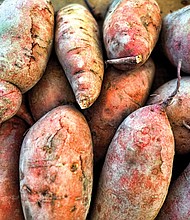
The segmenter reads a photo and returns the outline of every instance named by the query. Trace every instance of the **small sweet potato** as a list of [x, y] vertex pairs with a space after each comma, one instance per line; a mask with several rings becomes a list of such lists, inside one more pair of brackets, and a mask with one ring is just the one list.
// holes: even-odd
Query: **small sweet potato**
[[0, 56], [0, 79], [2, 79], [10, 82], [17, 86], [21, 91], [23, 93], [29, 90], [40, 78], [42, 76], [49, 58], [50, 52], [52, 47], [54, 30], [54, 12], [53, 7], [49, 0], [24, 0], [6, 0], [1, 4], [0, 11], [0, 49], [1, 47]]
[[189, 164], [182, 173], [171, 185], [168, 194], [164, 203], [156, 219], [157, 220], [166, 220], [164, 219], [171, 220], [188, 220], [190, 216], [190, 164]]
[[82, 109], [90, 107], [92, 105], [99, 95], [101, 88], [104, 72], [104, 65], [98, 25], [96, 21], [88, 9], [83, 6], [79, 4], [71, 4], [64, 7], [58, 11], [56, 18], [55, 41], [55, 49], [59, 60], [72, 87], [77, 102]]
[[41, 118], [30, 128], [25, 137], [22, 144], [20, 158], [20, 184], [21, 200], [24, 213], [25, 219], [32, 219], [39, 220], [43, 219], [50, 220], [76, 219], [85, 220], [89, 209], [91, 198], [93, 174], [92, 171], [93, 166], [92, 141], [89, 127], [84, 117], [80, 111], [69, 105], [65, 105], [54, 108]]
[[4, 80], [1, 80], [0, 78], [0, 123], [1, 123], [9, 119], [15, 115], [19, 109], [21, 105], [22, 99], [22, 95], [20, 91], [17, 87], [10, 83]]
[[163, 22], [161, 35], [162, 43], [163, 50], [164, 50], [167, 57], [174, 66], [178, 66], [178, 60], [181, 59], [182, 61], [182, 65], [181, 69], [183, 72], [190, 73], [190, 46], [189, 42], [190, 30], [189, 26], [190, 20], [190, 5], [187, 5], [187, 6], [180, 9], [171, 13], [164, 17]]
[[[166, 108], [166, 112], [168, 116], [174, 134], [175, 142], [175, 152], [181, 154], [190, 153], [190, 145], [189, 141], [190, 137], [190, 120], [189, 116], [190, 102], [190, 90], [189, 86], [190, 82], [190, 77], [188, 76], [183, 76], [181, 79], [180, 88], [178, 92], [174, 98], [173, 99], [170, 105]], [[147, 105], [156, 103], [161, 102], [169, 96], [174, 89], [176, 85], [176, 79], [172, 79], [161, 86], [153, 92], [154, 95], [149, 97], [147, 101]]]
[[24, 138], [24, 134], [28, 128], [28, 125], [21, 119], [15, 116], [10, 119], [0, 124], [0, 182], [0, 220], [12, 220], [10, 219], [18, 220], [24, 220], [20, 198], [19, 187], [19, 165], [20, 147]]
[[28, 97], [30, 109], [34, 119], [37, 121], [40, 118], [46, 113], [56, 107], [60, 105], [67, 104], [76, 105], [76, 101], [71, 87], [59, 62], [55, 54], [52, 54], [48, 63], [44, 74], [37, 84], [30, 90], [28, 92]]
[[141, 65], [146, 62], [152, 51], [158, 39], [161, 28], [162, 18], [161, 20], [160, 8], [155, 0], [150, 0], [146, 1], [142, 0], [114, 0], [110, 6], [105, 18], [103, 26], [103, 36], [104, 44], [107, 54], [108, 59], [107, 62], [108, 64], [112, 64], [116, 67], [123, 70], [127, 70], [139, 67]]
[[83, 112], [88, 122], [89, 126], [91, 130], [93, 142], [94, 158], [95, 162], [98, 162], [99, 160], [103, 160], [109, 145], [119, 125], [123, 120], [126, 117], [135, 110], [143, 106], [149, 94], [153, 80], [154, 76], [155, 68], [153, 60], [150, 57], [149, 60], [143, 65], [137, 69], [132, 71], [121, 71], [116, 69], [112, 67], [107, 68], [105, 72], [105, 76], [103, 81], [102, 88], [100, 95], [94, 104], [90, 108], [83, 110]]

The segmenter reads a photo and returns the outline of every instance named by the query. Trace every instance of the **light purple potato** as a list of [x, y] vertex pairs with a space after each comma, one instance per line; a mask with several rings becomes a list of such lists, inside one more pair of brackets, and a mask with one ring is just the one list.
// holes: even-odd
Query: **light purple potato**
[[91, 198], [93, 175], [93, 165], [92, 141], [89, 127], [82, 113], [72, 106], [68, 105], [64, 105], [54, 108], [41, 118], [30, 128], [25, 137], [22, 144], [20, 156], [20, 164], [19, 168], [20, 178], [20, 186], [21, 200], [25, 219], [32, 219], [39, 220], [43, 219], [50, 220], [76, 219], [85, 220], [89, 209]]
[[157, 220], [175, 220], [189, 220], [190, 216], [190, 163], [181, 174], [171, 185], [165, 201], [156, 219]]
[[166, 15], [163, 20], [162, 27], [161, 35], [162, 43], [163, 50], [164, 50], [167, 57], [174, 66], [177, 66], [179, 60], [182, 60], [182, 65], [181, 70], [186, 73], [190, 73], [190, 43], [189, 45], [190, 37], [190, 5], [188, 5], [184, 7]]
[[[179, 91], [173, 99], [169, 106], [166, 109], [167, 114], [174, 134], [175, 142], [175, 149], [176, 153], [182, 154], [189, 153], [190, 151], [190, 145], [189, 141], [190, 137], [190, 120], [189, 116], [190, 102], [190, 77], [188, 76], [183, 76], [181, 79]], [[164, 100], [165, 98], [169, 96], [176, 86], [176, 79], [172, 79], [161, 86], [153, 92], [154, 95], [149, 97], [148, 102], [147, 100], [147, 105], [160, 102]]]

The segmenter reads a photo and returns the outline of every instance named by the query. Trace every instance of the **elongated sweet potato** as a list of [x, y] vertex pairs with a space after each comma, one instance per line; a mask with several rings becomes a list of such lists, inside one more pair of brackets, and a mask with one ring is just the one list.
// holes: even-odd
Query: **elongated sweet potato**
[[10, 83], [4, 80], [1, 80], [0, 78], [0, 123], [1, 123], [9, 119], [15, 115], [19, 109], [21, 105], [22, 99], [22, 95], [20, 91], [17, 87]]
[[164, 219], [173, 220], [188, 220], [190, 215], [190, 164], [189, 164], [178, 178], [172, 183], [165, 201], [156, 219], [157, 220], [166, 220]]
[[56, 107], [60, 105], [67, 104], [76, 105], [76, 101], [71, 87], [59, 62], [55, 54], [52, 54], [52, 55], [48, 63], [44, 74], [38, 83], [29, 91], [28, 92], [28, 97], [30, 109], [35, 120], [37, 120], [43, 116], [46, 113]]
[[151, 53], [158, 39], [161, 28], [162, 19], [161, 19], [160, 8], [155, 0], [150, 0], [146, 1], [142, 0], [114, 0], [109, 8], [104, 21], [103, 28], [103, 36], [104, 44], [107, 54], [108, 59], [107, 63], [112, 64], [116, 67], [120, 69], [125, 70], [136, 68], [143, 64], [147, 60]]
[[0, 11], [0, 49], [1, 47], [0, 56], [0, 78], [10, 82], [17, 86], [21, 91], [23, 93], [29, 90], [39, 80], [43, 73], [45, 69], [50, 53], [52, 46], [53, 39], [54, 19], [54, 11], [52, 5], [49, 0], [6, 0], [1, 4]]
[[178, 78], [175, 90], [162, 102], [142, 107], [136, 110], [124, 119], [118, 128], [109, 146], [101, 173], [96, 195], [91, 214], [91, 219], [96, 220], [111, 219], [130, 220], [134, 219], [138, 220], [143, 219], [150, 220], [154, 220], [158, 214], [165, 200], [171, 180], [174, 156], [174, 136], [165, 110], [172, 101], [179, 89], [180, 85], [180, 71], [181, 63], [179, 60], [178, 71]]
[[148, 97], [154, 77], [155, 67], [151, 58], [146, 63], [139, 68], [135, 70], [131, 71], [120, 71], [112, 67], [106, 69], [105, 76], [103, 83], [102, 88], [100, 95], [94, 104], [89, 108], [84, 110], [83, 112], [86, 117], [91, 130], [93, 142], [94, 158], [95, 162], [104, 159], [107, 149], [119, 125], [123, 120], [124, 118], [135, 110], [143, 106], [145, 102]]
[[20, 184], [21, 200], [24, 213], [25, 219], [32, 219], [39, 220], [43, 219], [50, 220], [76, 219], [85, 220], [87, 215], [91, 200], [92, 182], [93, 177], [92, 170], [93, 155], [92, 152], [92, 141], [89, 127], [83, 115], [75, 108], [68, 105], [63, 105], [55, 108], [49, 112], [36, 122], [30, 129], [26, 135], [22, 144], [20, 158]]
[[98, 26], [96, 21], [92, 15], [84, 6], [77, 4], [71, 4], [67, 6], [62, 8], [57, 14], [56, 19], [55, 42], [55, 47], [58, 58], [61, 64], [70, 83], [76, 98], [77, 102], [82, 109], [87, 108], [92, 105], [99, 95], [101, 88], [104, 72], [104, 66], [100, 39]]
[[[180, 88], [177, 94], [173, 99], [172, 103], [167, 107], [166, 111], [174, 134], [175, 142], [175, 152], [181, 154], [190, 153], [190, 145], [189, 141], [190, 137], [190, 121], [189, 117], [190, 99], [190, 90], [189, 86], [190, 82], [190, 77], [188, 76], [183, 76], [181, 80], [180, 87]], [[172, 79], [161, 86], [156, 90], [153, 92], [155, 96], [150, 96], [150, 97], [147, 102], [147, 105], [156, 103], [161, 102], [169, 96], [174, 89], [175, 87], [176, 79]]]
[[146, 106], [139, 109], [130, 114], [120, 125], [109, 147], [103, 167], [100, 178], [91, 219], [95, 220], [108, 219], [133, 220], [131, 219], [141, 220], [139, 219], [153, 220], [158, 213], [162, 205], [167, 194], [171, 178], [174, 153], [174, 137], [166, 113], [161, 106], [156, 104], [154, 105]]
[[165, 16], [163, 20], [162, 31], [161, 35], [162, 43], [163, 50], [164, 50], [167, 57], [174, 66], [178, 66], [178, 60], [181, 59], [182, 61], [182, 65], [181, 70], [187, 73], [190, 73], [190, 47], [189, 43], [190, 29], [189, 25], [190, 21], [190, 5], [189, 5], [185, 7], [184, 7]]
[[11, 219], [18, 220], [24, 220], [24, 216], [22, 210], [20, 198], [19, 187], [19, 163], [20, 147], [24, 138], [24, 134], [28, 128], [28, 125], [21, 119], [15, 116], [10, 119], [0, 124], [0, 178], [0, 220], [7, 220]]

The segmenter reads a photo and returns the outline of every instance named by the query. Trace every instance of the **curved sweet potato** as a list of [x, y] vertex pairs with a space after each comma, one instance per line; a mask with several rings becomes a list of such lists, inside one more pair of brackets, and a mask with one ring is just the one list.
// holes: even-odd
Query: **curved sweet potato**
[[146, 62], [152, 51], [158, 39], [161, 28], [162, 18], [161, 20], [160, 8], [155, 0], [150, 0], [146, 1], [142, 0], [114, 0], [110, 6], [105, 18], [103, 26], [103, 36], [104, 44], [107, 54], [108, 59], [107, 63], [113, 64], [116, 67], [122, 70], [127, 70], [139, 67], [141, 65]]
[[94, 158], [95, 162], [104, 159], [107, 149], [119, 125], [123, 120], [127, 116], [135, 110], [143, 106], [145, 102], [148, 97], [154, 77], [155, 67], [151, 58], [146, 63], [139, 68], [130, 72], [126, 71], [120, 71], [112, 67], [106, 69], [101, 91], [100, 95], [94, 104], [89, 108], [84, 110], [83, 112], [88, 122], [89, 126], [91, 130], [93, 142]]
[[83, 115], [73, 107], [68, 105], [64, 105], [55, 108], [49, 112], [40, 119], [31, 127], [26, 135], [22, 144], [20, 158], [20, 184], [21, 200], [25, 218], [38, 220], [41, 219], [51, 220], [76, 219], [85, 220], [87, 215], [91, 200], [92, 182], [93, 177], [92, 172], [92, 164], [93, 160], [92, 147], [92, 141], [89, 127]]
[[29, 90], [40, 78], [45, 70], [52, 46], [54, 30], [54, 11], [52, 5], [49, 0], [25, 0], [27, 1], [19, 0], [6, 0], [1, 4], [0, 11], [0, 49], [1, 47], [0, 56], [0, 78], [10, 82], [17, 86], [21, 91], [23, 93]]
[[24, 220], [24, 217], [20, 200], [19, 185], [19, 165], [20, 147], [24, 138], [24, 134], [28, 128], [28, 125], [21, 119], [15, 116], [1, 124], [0, 125], [0, 183], [0, 219], [5, 220], [11, 219], [18, 220]]
[[187, 73], [190, 73], [190, 47], [189, 42], [190, 30], [189, 26], [190, 20], [190, 5], [186, 6], [173, 12], [164, 17], [163, 22], [161, 36], [163, 50], [164, 50], [167, 57], [174, 66], [178, 65], [179, 58], [180, 60], [181, 58], [182, 62], [181, 70]]
[[[190, 121], [189, 117], [190, 99], [190, 90], [189, 86], [190, 82], [190, 77], [188, 76], [183, 76], [181, 79], [180, 88], [177, 94], [176, 95], [173, 99], [172, 103], [167, 107], [166, 112], [168, 116], [174, 135], [175, 141], [175, 152], [181, 154], [189, 153], [190, 151], [190, 145], [189, 141], [190, 135]], [[176, 85], [176, 79], [172, 79], [161, 86], [153, 92], [155, 96], [150, 96], [150, 97], [147, 102], [147, 105], [156, 103], [161, 102], [169, 96], [174, 89]]]
[[59, 62], [55, 54], [52, 54], [52, 55], [48, 63], [44, 74], [38, 83], [29, 91], [28, 92], [28, 97], [30, 109], [32, 113], [33, 117], [36, 121], [40, 118], [46, 113], [59, 105], [68, 104], [76, 105], [76, 101], [71, 87]]
[[135, 219], [136, 220], [144, 219], [149, 220], [153, 220], [158, 213], [166, 197], [171, 178], [174, 154], [174, 139], [171, 127], [165, 111], [161, 105], [156, 104], [139, 108], [128, 116], [124, 120], [120, 125], [113, 138], [108, 150], [101, 174], [94, 204], [92, 204], [93, 209], [91, 219], [96, 220], [112, 219], [129, 220]]
[[22, 99], [22, 95], [20, 91], [17, 87], [10, 83], [6, 81], [0, 79], [0, 123], [1, 123], [9, 119], [15, 115], [19, 109], [21, 105]]
[[190, 164], [189, 164], [178, 178], [172, 183], [165, 201], [156, 219], [157, 220], [166, 220], [164, 219], [171, 220], [184, 220], [189, 219], [190, 213]]
[[55, 42], [55, 49], [59, 60], [71, 85], [76, 98], [77, 102], [82, 109], [87, 108], [92, 105], [99, 95], [101, 88], [104, 72], [104, 64], [103, 59], [100, 39], [98, 25], [96, 21], [90, 12], [83, 6], [79, 4], [71, 4], [64, 7], [57, 13], [56, 19]]

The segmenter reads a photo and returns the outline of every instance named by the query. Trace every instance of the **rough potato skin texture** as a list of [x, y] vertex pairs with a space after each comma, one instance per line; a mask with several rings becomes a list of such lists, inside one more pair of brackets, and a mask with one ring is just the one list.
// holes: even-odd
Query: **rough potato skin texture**
[[157, 220], [166, 220], [164, 219], [171, 220], [189, 220], [190, 212], [190, 164], [189, 164], [179, 177], [172, 183], [165, 201], [156, 219]]
[[92, 187], [92, 160], [93, 156], [92, 151], [92, 143], [90, 131], [87, 123], [83, 115], [73, 107], [65, 105], [53, 109], [36, 122], [29, 130], [24, 139], [21, 150], [20, 163], [20, 184], [21, 200], [25, 217], [27, 219], [42, 220], [59, 220], [68, 219], [85, 220], [86, 218], [90, 203]]
[[56, 107], [60, 105], [67, 104], [76, 105], [76, 101], [71, 87], [59, 62], [56, 56], [51, 56], [51, 57], [48, 63], [44, 74], [37, 84], [29, 91], [28, 92], [28, 96], [29, 104], [33, 117], [36, 121], [44, 115], [49, 111]]
[[100, 95], [94, 104], [89, 108], [84, 110], [83, 112], [88, 122], [92, 134], [94, 155], [94, 161], [98, 162], [100, 160], [104, 159], [107, 149], [118, 127], [122, 120], [135, 110], [143, 106], [145, 102], [148, 97], [151, 86], [154, 76], [155, 68], [153, 60], [149, 59], [146, 63], [137, 69], [129, 72], [127, 71], [120, 71], [112, 67], [106, 69], [105, 75]]
[[0, 220], [7, 220], [11, 219], [18, 220], [24, 220], [24, 216], [22, 210], [20, 199], [19, 186], [19, 163], [20, 147], [22, 143], [23, 137], [24, 139], [24, 134], [28, 128], [28, 125], [21, 119], [15, 116], [10, 119], [0, 124], [0, 178]]
[[71, 4], [64, 7], [58, 11], [56, 18], [55, 41], [55, 47], [56, 53], [61, 64], [70, 83], [76, 98], [77, 102], [82, 109], [90, 107], [92, 105], [99, 95], [101, 88], [104, 72], [104, 65], [101, 46], [100, 37], [98, 26], [97, 22], [92, 15], [84, 6], [77, 4]]
[[107, 54], [108, 59], [122, 58], [140, 56], [142, 60], [138, 63], [134, 62], [127, 64], [120, 64], [114, 66], [120, 69], [125, 70], [136, 68], [143, 64], [147, 60], [151, 53], [158, 39], [161, 28], [162, 19], [161, 19], [160, 8], [155, 0], [150, 0], [146, 1], [142, 0], [116, 0], [112, 2], [112, 3], [106, 15], [103, 26], [103, 38], [105, 47]]
[[49, 0], [13, 0], [5, 0], [2, 4], [0, 8], [0, 45], [1, 49], [0, 54], [0, 78], [10, 82], [16, 85], [21, 91], [23, 93], [27, 91], [32, 87], [33, 87], [43, 74], [51, 51], [53, 39], [54, 29], [54, 12], [53, 7]]
[[164, 17], [163, 22], [161, 36], [162, 42], [162, 46], [164, 50], [166, 55], [170, 61], [174, 66], [177, 66], [180, 59], [182, 60], [182, 63], [181, 70], [187, 73], [190, 73], [190, 47], [189, 43], [190, 39], [190, 5], [187, 6], [182, 8], [178, 10], [171, 13]]
[[21, 105], [22, 99], [22, 95], [20, 91], [17, 87], [10, 83], [4, 80], [1, 80], [0, 78], [0, 123], [1, 123], [9, 119], [15, 115], [19, 109]]
[[144, 219], [149, 220], [153, 220], [158, 213], [163, 203], [167, 193], [171, 178], [174, 153], [174, 140], [172, 131], [166, 114], [161, 105], [156, 105], [146, 106], [139, 109], [130, 114], [120, 125], [109, 147], [101, 174], [92, 213], [91, 219], [96, 220], [113, 220], [117, 219], [122, 220], [140, 220]]
[[[181, 79], [180, 83], [180, 87], [178, 92], [173, 99], [170, 105], [166, 108], [166, 112], [168, 117], [174, 134], [175, 142], [175, 152], [178, 154], [183, 154], [190, 153], [190, 145], [189, 141], [190, 135], [190, 122], [189, 114], [190, 104], [190, 90], [189, 86], [190, 82], [190, 77], [188, 76], [183, 76]], [[161, 86], [153, 92], [155, 96], [150, 96], [148, 100], [147, 101], [147, 105], [156, 103], [161, 102], [167, 98], [174, 90], [176, 86], [176, 79], [172, 79]], [[187, 126], [184, 125], [187, 124]]]

